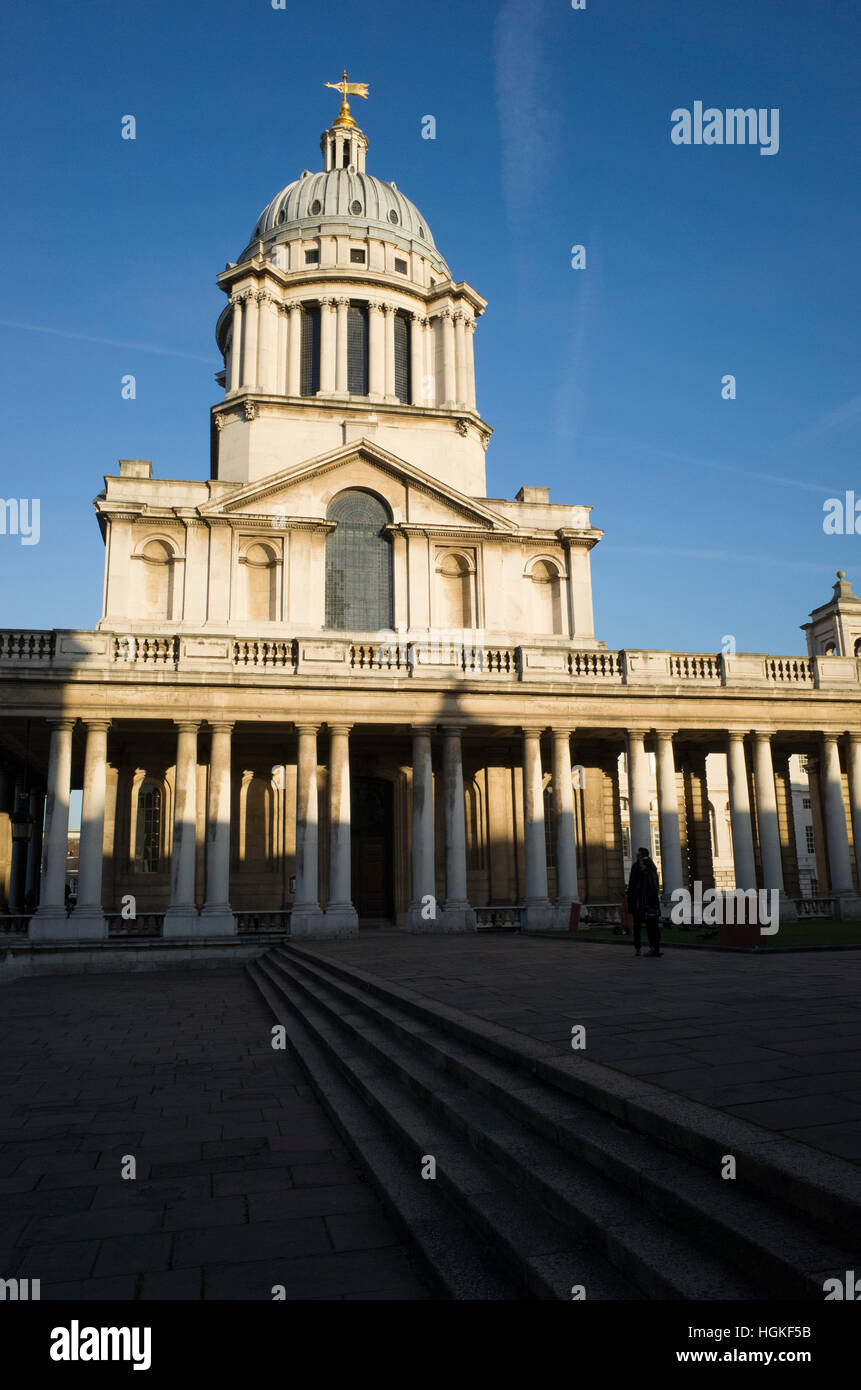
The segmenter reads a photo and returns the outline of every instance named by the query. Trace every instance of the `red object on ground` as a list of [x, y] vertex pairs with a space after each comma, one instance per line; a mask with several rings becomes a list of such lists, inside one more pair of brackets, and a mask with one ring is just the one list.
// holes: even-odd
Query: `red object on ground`
[[572, 902], [570, 909], [569, 923], [568, 932], [576, 932], [578, 929], [581, 910], [581, 902]]

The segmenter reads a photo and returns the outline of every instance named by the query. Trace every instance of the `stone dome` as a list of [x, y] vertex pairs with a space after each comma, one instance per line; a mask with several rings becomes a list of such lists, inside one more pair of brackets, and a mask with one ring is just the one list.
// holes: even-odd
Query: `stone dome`
[[426, 220], [417, 207], [399, 191], [394, 183], [386, 183], [369, 174], [342, 168], [316, 173], [304, 172], [302, 176], [279, 192], [263, 211], [257, 221], [251, 240], [268, 239], [289, 225], [307, 221], [316, 224], [326, 221], [370, 223], [421, 242], [427, 249], [436, 251], [435, 243]]

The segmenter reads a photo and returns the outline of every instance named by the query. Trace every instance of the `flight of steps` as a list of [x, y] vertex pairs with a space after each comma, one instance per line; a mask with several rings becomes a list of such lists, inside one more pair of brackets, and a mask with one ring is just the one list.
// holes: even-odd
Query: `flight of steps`
[[[407, 1234], [440, 1296], [456, 1299], [571, 1299], [580, 1287], [587, 1299], [823, 1299], [823, 1281], [861, 1265], [861, 1171], [851, 1165], [587, 1060], [581, 1052], [560, 1058], [551, 1048], [302, 947], [278, 947], [246, 966], [339, 1131], [365, 1168], [387, 1210]], [[737, 1158], [736, 1180], [720, 1177], [724, 1154]], [[436, 1179], [421, 1177], [423, 1158], [435, 1158]]]

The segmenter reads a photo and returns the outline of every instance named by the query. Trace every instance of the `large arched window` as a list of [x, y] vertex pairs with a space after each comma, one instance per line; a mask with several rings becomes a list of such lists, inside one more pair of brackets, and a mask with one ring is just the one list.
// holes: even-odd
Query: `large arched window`
[[320, 352], [321, 330], [321, 312], [319, 304], [302, 304], [300, 346], [301, 376], [300, 390], [303, 396], [316, 395], [320, 389]]
[[395, 395], [400, 402], [409, 404], [411, 400], [410, 318], [404, 313], [399, 311], [394, 316], [394, 323]]
[[394, 628], [392, 546], [382, 530], [391, 519], [383, 504], [371, 494], [359, 491], [348, 491], [337, 496], [329, 506], [327, 517], [338, 524], [326, 539], [326, 628], [339, 630], [369, 632]]
[[369, 332], [368, 309], [367, 304], [351, 304], [348, 309], [347, 321], [348, 379], [348, 391], [350, 395], [367, 396], [369, 389]]

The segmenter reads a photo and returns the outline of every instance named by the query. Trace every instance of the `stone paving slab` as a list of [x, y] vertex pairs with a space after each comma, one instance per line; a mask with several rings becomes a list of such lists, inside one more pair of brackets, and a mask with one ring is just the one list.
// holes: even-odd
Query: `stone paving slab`
[[[272, 1285], [284, 1284], [287, 1299], [428, 1299], [431, 1295], [407, 1253], [403, 1240], [322, 1110], [295, 1060], [270, 1048], [272, 1019], [242, 966], [217, 970], [26, 978], [3, 987], [0, 1055], [0, 1276], [40, 1278], [42, 1299], [271, 1299]], [[130, 1153], [137, 1159], [137, 1179], [123, 1180], [121, 1162]]]
[[586, 1055], [593, 1060], [861, 1165], [861, 952], [796, 953], [771, 956], [666, 949], [660, 959], [638, 956], [623, 947], [523, 935], [434, 936], [361, 929], [356, 937], [323, 942], [302, 942], [303, 948], [369, 972], [498, 1025], [568, 1055], [572, 1026], [586, 1025]]

